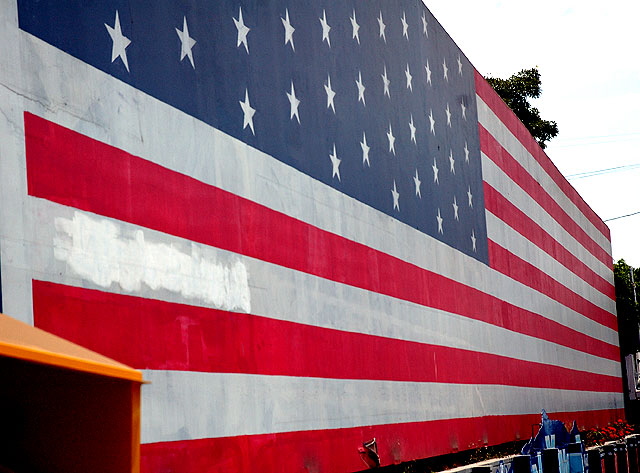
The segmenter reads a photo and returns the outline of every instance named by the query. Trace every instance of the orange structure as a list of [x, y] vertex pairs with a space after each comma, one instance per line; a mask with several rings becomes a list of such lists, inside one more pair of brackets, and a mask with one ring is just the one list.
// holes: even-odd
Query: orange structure
[[3, 466], [11, 471], [86, 472], [139, 472], [140, 456], [140, 387], [143, 381], [141, 372], [42, 330], [30, 326], [0, 313], [0, 433], [0, 472]]

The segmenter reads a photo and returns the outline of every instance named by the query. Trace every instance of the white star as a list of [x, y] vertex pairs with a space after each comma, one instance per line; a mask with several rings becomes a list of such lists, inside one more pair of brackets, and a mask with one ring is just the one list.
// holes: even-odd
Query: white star
[[455, 173], [455, 160], [453, 157], [452, 150], [450, 150], [449, 160], [450, 162], [450, 170], [454, 175]]
[[445, 112], [447, 116], [447, 124], [450, 128], [451, 126], [451, 113], [449, 107], [449, 105], [448, 102], [445, 111]]
[[379, 35], [384, 41], [386, 44], [386, 36], [385, 32], [386, 26], [384, 22], [383, 23], [383, 19], [381, 11], [380, 12], [377, 22], [378, 20], [379, 28]]
[[430, 130], [435, 137], [435, 121], [433, 117], [432, 110], [431, 108], [429, 116], [430, 126]]
[[477, 251], [476, 246], [476, 238], [474, 230], [472, 230], [471, 238], [473, 251], [475, 252]]
[[425, 13], [423, 13], [422, 18], [423, 27], [423, 31], [427, 38], [428, 38], [428, 30], [427, 28], [428, 24], [426, 18]]
[[360, 27], [357, 22], [356, 19], [355, 8], [353, 11], [353, 15], [350, 19], [352, 26], [352, 38], [354, 38], [357, 40], [358, 44], [360, 44], [359, 33], [359, 29]]
[[461, 106], [462, 116], [465, 121], [466, 119], [466, 107], [464, 103], [464, 99], [462, 99], [461, 102]]
[[407, 64], [407, 67], [405, 71], [405, 74], [407, 82], [407, 88], [411, 90], [412, 92], [412, 76], [409, 69], [409, 64]]
[[358, 90], [358, 101], [362, 101], [363, 105], [365, 105], [366, 106], [364, 94], [365, 90], [365, 87], [362, 82], [361, 76], [361, 72], [359, 72], [359, 77], [357, 81], [356, 79], [356, 83]]
[[443, 59], [443, 69], [444, 79], [448, 81], [448, 69], [446, 63], [446, 59], [447, 58]]
[[389, 152], [392, 152], [395, 156], [395, 138], [392, 132], [391, 124], [389, 124], [389, 130], [386, 134], [389, 142]]
[[390, 99], [390, 88], [389, 90], [390, 81], [387, 76], [386, 65], [384, 67], [384, 73], [381, 75], [383, 82], [384, 91], [384, 95], [387, 95]]
[[189, 36], [188, 26], [187, 24], [186, 17], [183, 17], [183, 29], [182, 31], [177, 28], [175, 28], [177, 34], [181, 42], [181, 55], [180, 60], [182, 61], [186, 55], [188, 57], [194, 70], [195, 68], [192, 50], [193, 47], [197, 42]]
[[443, 225], [442, 227], [443, 220], [441, 216], [440, 210], [438, 207], [438, 212], [436, 218], [437, 219], [438, 231], [439, 233], [443, 234]]
[[363, 134], [363, 141], [361, 142], [360, 143], [363, 155], [363, 165], [366, 163], [370, 168], [369, 156], [369, 152], [370, 148], [367, 143], [366, 139], [366, 135], [364, 131]]
[[472, 195], [470, 187], [469, 186], [467, 194], [468, 200], [468, 206], [472, 208], [473, 206], [473, 200], [472, 202], [473, 195]]
[[331, 28], [328, 24], [326, 18], [326, 12], [323, 8], [323, 17], [319, 19], [321, 23], [322, 29], [322, 36], [323, 34], [322, 40], [324, 41], [326, 40], [329, 46], [331, 48], [329, 33], [331, 29]]
[[458, 55], [458, 57], [457, 61], [459, 74], [462, 75], [462, 70], [463, 64], [462, 64], [460, 55]]
[[411, 136], [411, 140], [416, 144], [417, 144], [416, 139], [416, 128], [414, 125], [413, 118], [411, 114], [409, 125]]
[[284, 44], [290, 43], [293, 51], [295, 51], [293, 36], [295, 29], [290, 23], [288, 9], [286, 9], [285, 18], [281, 18], [285, 31], [285, 37]]
[[247, 53], [249, 53], [248, 48], [247, 36], [250, 30], [244, 23], [243, 18], [241, 7], [239, 9], [239, 19], [233, 18], [235, 25], [237, 29], [237, 47], [240, 47], [241, 44], [244, 44]]
[[427, 83], [431, 85], [432, 84], [431, 77], [431, 71], [430, 69], [428, 59], [425, 68], [427, 76]]
[[421, 197], [421, 189], [420, 191], [421, 182], [418, 175], [418, 171], [416, 168], [416, 172], [414, 177], [413, 178], [415, 186], [415, 190], [416, 194], [420, 199]]
[[399, 211], [400, 211], [399, 206], [399, 194], [397, 191], [396, 184], [395, 180], [394, 180], [392, 192], [393, 202], [393, 207]]
[[403, 17], [401, 18], [403, 33], [403, 37], [404, 35], [407, 39], [408, 40], [409, 39], [408, 34], [408, 25], [406, 21], [405, 11], [404, 13], [403, 11]]
[[439, 185], [438, 172], [439, 170], [437, 166], [436, 159], [435, 157], [434, 159], [434, 163], [432, 166], [432, 167], [434, 174], [434, 183], [438, 183]]
[[250, 127], [253, 134], [255, 135], [254, 127], [253, 122], [253, 117], [256, 111], [256, 110], [251, 107], [249, 100], [248, 94], [248, 90], [246, 88], [245, 93], [245, 99], [243, 103], [243, 101], [239, 101], [241, 107], [244, 115], [243, 128], [244, 130], [248, 126]]
[[454, 215], [454, 219], [458, 221], [459, 221], [458, 210], [458, 206], [457, 201], [455, 195], [452, 206], [453, 204]]
[[464, 150], [465, 154], [465, 162], [469, 163], [469, 152], [466, 140], [465, 142]]
[[335, 93], [332, 89], [330, 76], [328, 74], [327, 84], [324, 85], [325, 90], [327, 95], [327, 108], [332, 108], [335, 115], [335, 108], [334, 101]]
[[298, 108], [301, 101], [296, 97], [293, 82], [291, 82], [291, 92], [286, 94], [290, 103], [290, 119], [293, 119], [294, 115], [297, 119], [300, 125], [300, 120]]
[[341, 161], [337, 156], [336, 151], [335, 144], [334, 142], [333, 149], [333, 153], [329, 155], [332, 165], [332, 178], [337, 176], [337, 177], [340, 182], [340, 175], [339, 168]]
[[130, 45], [131, 41], [127, 37], [122, 34], [118, 10], [116, 10], [115, 21], [114, 27], [104, 24], [112, 40], [112, 56], [111, 60], [112, 64], [119, 56], [129, 73], [129, 68], [126, 53], [126, 48]]

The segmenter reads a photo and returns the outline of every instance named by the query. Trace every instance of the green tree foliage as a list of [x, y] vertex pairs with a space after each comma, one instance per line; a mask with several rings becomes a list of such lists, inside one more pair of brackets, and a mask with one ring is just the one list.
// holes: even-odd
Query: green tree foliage
[[538, 98], [541, 93], [541, 85], [540, 74], [537, 68], [524, 69], [507, 79], [485, 77], [489, 83], [505, 102], [515, 113], [543, 149], [546, 147], [546, 142], [558, 135], [558, 127], [556, 122], [542, 119], [538, 109], [530, 105], [529, 98]]
[[[640, 298], [640, 268], [633, 269], [621, 258], [614, 266], [614, 275], [616, 298], [616, 308], [618, 316], [618, 324], [619, 328], [621, 349], [624, 354], [633, 353], [640, 350], [639, 336], [640, 308], [636, 302], [636, 298]], [[631, 271], [633, 271], [633, 280], [634, 284], [632, 284]], [[636, 294], [634, 298], [634, 286], [635, 285]]]

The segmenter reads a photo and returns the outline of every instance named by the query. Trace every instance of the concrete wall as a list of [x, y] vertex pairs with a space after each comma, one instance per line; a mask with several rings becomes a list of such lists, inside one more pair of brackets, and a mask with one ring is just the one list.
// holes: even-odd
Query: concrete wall
[[[527, 437], [542, 408], [558, 419], [578, 419], [581, 427], [601, 425], [622, 415], [622, 393], [608, 230], [563, 178], [419, 1], [321, 3], [243, 2], [160, 2], [147, 12], [141, 2], [100, 2], [79, 6], [64, 3], [0, 0], [0, 249], [3, 311], [145, 371], [142, 407], [142, 470], [147, 471], [351, 471], [365, 467], [356, 448], [375, 436], [383, 465]], [[326, 67], [336, 93], [335, 111], [328, 105], [327, 72], [310, 73]], [[241, 37], [240, 10], [249, 29], [247, 49]], [[323, 38], [323, 9], [330, 27], [330, 42]], [[357, 78], [366, 83], [365, 100], [359, 98]], [[297, 29], [287, 42], [286, 16]], [[390, 93], [385, 95], [383, 75], [391, 79]], [[300, 100], [299, 115], [294, 114], [293, 94]], [[247, 95], [256, 115], [246, 114]], [[357, 38], [351, 18], [360, 23]]]

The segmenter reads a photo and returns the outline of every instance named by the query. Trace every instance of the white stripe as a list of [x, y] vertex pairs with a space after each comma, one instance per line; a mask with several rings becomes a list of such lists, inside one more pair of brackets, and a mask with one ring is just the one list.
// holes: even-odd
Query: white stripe
[[142, 442], [146, 443], [311, 430], [318, 430], [484, 416], [536, 414], [542, 409], [564, 412], [623, 408], [622, 394], [496, 386], [330, 379], [232, 374], [145, 370], [142, 375], [152, 383], [142, 388]]
[[490, 159], [482, 153], [482, 170], [484, 180], [524, 213], [542, 228], [553, 238], [597, 274], [608, 280], [612, 271], [586, 249], [554, 219], [530, 196], [515, 183]]
[[478, 108], [478, 118], [483, 127], [500, 143], [510, 155], [524, 167], [527, 171], [576, 223], [602, 248], [611, 255], [610, 243], [607, 239], [564, 193], [536, 160], [526, 149], [522, 144], [499, 119], [480, 97], [476, 95]]
[[115, 283], [126, 290], [138, 292], [145, 286], [157, 291], [166, 290], [179, 293], [188, 299], [202, 300], [219, 309], [251, 312], [247, 268], [241, 263], [221, 264], [216, 260], [205, 258], [192, 247], [190, 252], [177, 250], [175, 246], [147, 241], [143, 230], [139, 229], [128, 235], [122, 234], [119, 223], [75, 210], [72, 220], [60, 217], [55, 219], [57, 234], [53, 241], [55, 258], [66, 263], [69, 271], [103, 288], [108, 288]]
[[596, 290], [585, 281], [509, 226], [488, 210], [486, 214], [488, 238], [504, 248], [510, 248], [512, 253], [538, 268], [559, 283], [582, 297], [591, 297], [591, 302], [605, 310], [612, 313], [616, 311], [615, 300]]
[[[198, 255], [198, 260], [225, 267], [242, 267], [249, 277], [251, 312], [256, 315], [320, 327], [495, 354], [522, 360], [544, 363], [593, 373], [620, 376], [620, 362], [602, 358], [514, 332], [486, 323], [335, 282], [286, 268], [115, 220], [101, 218], [87, 213], [87, 218], [108, 222], [124, 242], [135, 239], [156, 247], [165, 247], [184, 255]], [[42, 267], [34, 266], [35, 272], [50, 272], [49, 281], [105, 289], [97, 282], [92, 283], [75, 270], [68, 262], [55, 257], [61, 234], [66, 235], [65, 230], [55, 229], [51, 222], [72, 220], [67, 216], [82, 213], [42, 199], [31, 199], [33, 215], [49, 216], [50, 222], [40, 221], [41, 239], [54, 242], [52, 247], [30, 245], [32, 254], [40, 254]], [[199, 300], [181, 290], [167, 292], [165, 287], [153, 288], [145, 284], [136, 289], [122, 285], [122, 293], [168, 301], [224, 309], [224, 305], [212, 303], [207, 296]], [[113, 254], [120, 246], [116, 241], [113, 248], [85, 249], [83, 269], [92, 265], [102, 267], [105, 254]], [[163, 268], [156, 264], [155, 271], [169, 273], [155, 275], [159, 279], [174, 278], [174, 285], [178, 288], [188, 286], [191, 274], [178, 272], [171, 266]], [[593, 322], [596, 335], [617, 346], [617, 334]], [[100, 241], [101, 237], [85, 233], [84, 237], [89, 241]], [[121, 265], [119, 269], [126, 274], [130, 273], [127, 265]], [[245, 297], [244, 282], [237, 290]], [[112, 285], [109, 290], [117, 292], [117, 286]], [[215, 292], [219, 289], [212, 283], [211, 290]], [[235, 294], [229, 294], [229, 299], [235, 299]], [[103, 228], [96, 224], [92, 228]]]
[[[66, 98], [72, 108], [95, 110], [94, 121], [78, 121], [77, 117], [61, 112], [50, 112], [36, 102], [28, 104], [33, 112], [136, 155], [155, 162], [302, 220], [320, 228], [335, 233], [505, 300], [510, 303], [552, 319], [595, 337], [617, 344], [615, 332], [609, 329], [602, 330], [595, 327], [581, 315], [489, 268], [485, 265], [422, 233], [383, 214], [208, 126], [124, 84], [110, 80], [103, 88], [89, 92], [78, 84], [78, 93]], [[22, 36], [28, 47], [39, 50], [44, 60], [49, 55], [69, 69], [68, 77], [83, 77], [91, 83], [101, 84], [107, 80], [102, 72], [85, 67], [73, 58], [52, 54], [51, 47], [29, 36]], [[58, 101], [62, 92], [53, 86], [48, 92], [50, 99]], [[31, 81], [38, 77], [35, 73], [26, 75]], [[38, 91], [39, 82], [27, 87]], [[64, 91], [73, 84], [58, 85]]]

